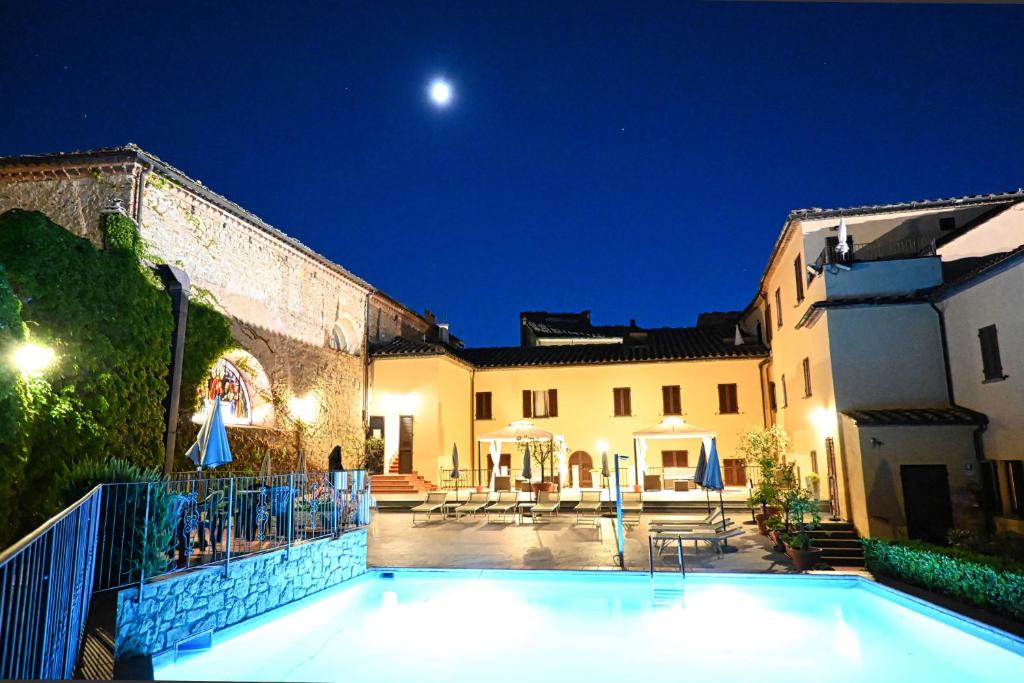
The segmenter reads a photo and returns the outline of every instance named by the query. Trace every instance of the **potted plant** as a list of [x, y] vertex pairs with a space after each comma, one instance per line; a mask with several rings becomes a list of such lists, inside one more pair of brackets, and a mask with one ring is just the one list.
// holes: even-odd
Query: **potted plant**
[[383, 472], [384, 452], [384, 441], [380, 438], [371, 437], [365, 440], [363, 467], [371, 474], [378, 474]]
[[766, 523], [768, 530], [767, 536], [772, 542], [772, 551], [782, 553], [786, 550], [784, 538], [785, 530], [785, 525], [781, 518], [777, 516], [772, 516]]
[[553, 473], [554, 451], [554, 443], [541, 441], [531, 445], [531, 457], [533, 461], [537, 466], [541, 475], [541, 481], [532, 483], [534, 492], [539, 492], [541, 491], [550, 492], [555, 490], [555, 483], [549, 478], [545, 476], [545, 470], [550, 466]]
[[780, 457], [787, 449], [790, 441], [787, 433], [776, 425], [768, 428], [752, 427], [742, 434], [737, 449], [747, 466], [756, 473], [756, 483], [752, 486], [748, 503], [752, 509], [761, 508], [761, 512], [754, 514], [760, 533], [768, 535], [768, 520], [780, 513], [785, 490], [790, 484], [792, 469], [780, 463]]
[[788, 491], [786, 499], [787, 523], [789, 530], [785, 537], [787, 555], [791, 558], [794, 568], [800, 571], [806, 571], [814, 567], [820, 559], [822, 550], [812, 546], [810, 532], [820, 526], [820, 514], [818, 500], [811, 489], [795, 489]]

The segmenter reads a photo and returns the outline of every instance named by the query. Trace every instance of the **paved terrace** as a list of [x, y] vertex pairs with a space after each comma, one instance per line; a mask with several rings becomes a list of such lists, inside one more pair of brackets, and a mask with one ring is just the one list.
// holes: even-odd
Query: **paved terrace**
[[[369, 539], [368, 562], [371, 566], [392, 567], [618, 570], [615, 518], [602, 518], [598, 527], [587, 525], [574, 526], [575, 515], [564, 511], [557, 517], [535, 524], [527, 518], [522, 524], [486, 522], [483, 517], [441, 520], [437, 518], [412, 526], [412, 515], [404, 512], [380, 512], [373, 515]], [[686, 544], [684, 555], [687, 571], [746, 572], [792, 572], [785, 554], [773, 552], [769, 543], [749, 520], [730, 514], [746, 533], [728, 542], [739, 551], [718, 556], [703, 542], [695, 550], [692, 543]], [[648, 520], [682, 517], [657, 513], [644, 513], [640, 525], [624, 532], [626, 569], [647, 571], [648, 567]], [[674, 545], [659, 563], [656, 555], [656, 568], [663, 571], [677, 571]]]

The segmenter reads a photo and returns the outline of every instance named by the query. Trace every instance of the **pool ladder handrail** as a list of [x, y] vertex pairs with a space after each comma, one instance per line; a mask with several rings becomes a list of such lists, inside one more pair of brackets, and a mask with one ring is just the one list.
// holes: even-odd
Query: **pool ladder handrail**
[[[683, 537], [680, 535], [676, 537], [677, 543], [677, 559], [680, 573], [685, 580], [686, 574], [683, 552]], [[649, 548], [649, 577], [653, 583], [655, 573], [654, 566], [654, 550], [653, 545], [654, 539], [654, 535], [648, 534]]]

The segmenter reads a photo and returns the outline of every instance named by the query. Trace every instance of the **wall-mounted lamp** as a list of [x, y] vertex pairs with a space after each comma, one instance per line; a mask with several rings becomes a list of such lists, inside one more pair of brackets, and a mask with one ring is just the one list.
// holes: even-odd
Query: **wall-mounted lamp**
[[306, 426], [313, 424], [317, 418], [319, 410], [319, 402], [315, 394], [311, 392], [302, 397], [296, 396], [289, 397], [288, 408], [291, 415], [296, 421]]
[[884, 445], [884, 442], [879, 439], [875, 437], [870, 437], [870, 445], [875, 448], [878, 448]]

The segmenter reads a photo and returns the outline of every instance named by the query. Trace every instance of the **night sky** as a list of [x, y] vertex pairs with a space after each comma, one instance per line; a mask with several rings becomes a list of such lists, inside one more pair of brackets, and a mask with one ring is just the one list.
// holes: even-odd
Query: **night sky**
[[[594, 322], [689, 326], [700, 311], [743, 308], [750, 301], [774, 241], [790, 208], [842, 206], [1010, 190], [1024, 186], [1024, 7], [988, 6], [581, 2], [333, 3], [184, 2], [104, 4], [0, 0], [0, 155], [69, 151], [135, 142], [414, 308], [431, 307], [473, 346], [516, 344], [519, 310], [592, 310]], [[455, 99], [443, 110], [426, 97], [429, 81], [439, 75], [450, 79]]]

